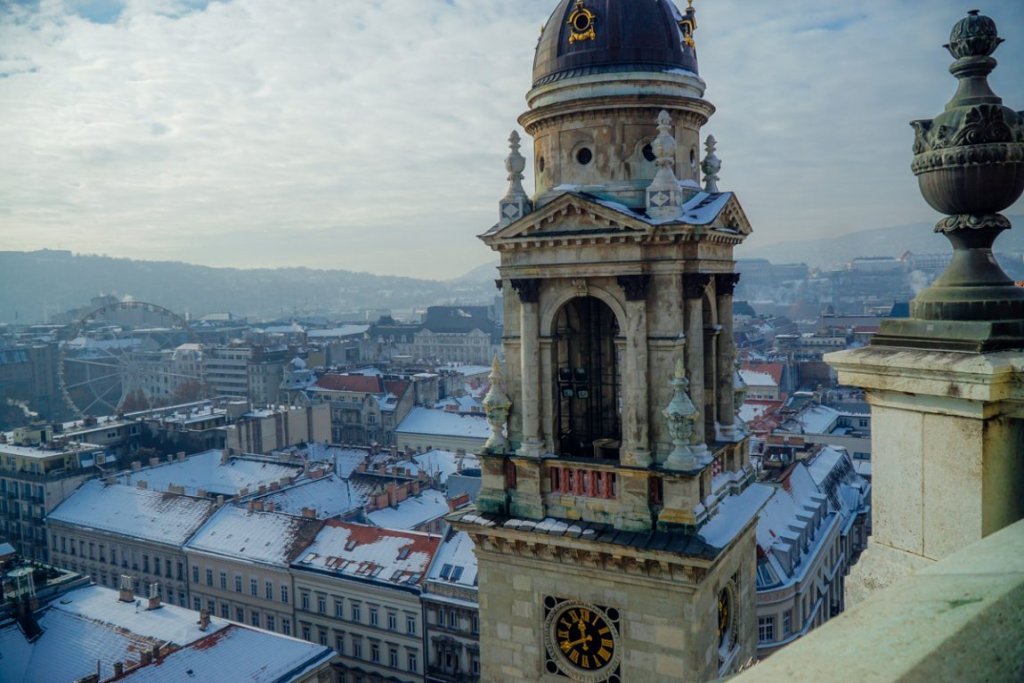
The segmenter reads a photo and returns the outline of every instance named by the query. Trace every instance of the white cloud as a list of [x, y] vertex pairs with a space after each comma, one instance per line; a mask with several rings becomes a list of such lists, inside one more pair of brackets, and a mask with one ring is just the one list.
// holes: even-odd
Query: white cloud
[[[211, 3], [177, 0], [93, 0], [72, 4], [47, 0], [0, 13], [0, 234], [6, 249], [61, 247], [77, 251], [236, 266], [303, 265], [449, 277], [491, 258], [474, 236], [493, 224], [504, 183], [505, 138], [523, 108], [538, 29], [555, 0], [380, 0], [237, 0]], [[723, 187], [737, 190], [755, 225], [753, 245], [930, 218], [909, 171], [910, 119], [935, 116], [955, 89], [941, 45], [963, 8], [950, 0], [752, 3], [747, 0], [698, 3], [701, 70], [718, 111], [706, 130], [719, 138]], [[992, 83], [1009, 104], [1023, 108], [1024, 10], [1014, 0], [993, 0], [986, 9], [1010, 40], [997, 54], [1002, 64]]]

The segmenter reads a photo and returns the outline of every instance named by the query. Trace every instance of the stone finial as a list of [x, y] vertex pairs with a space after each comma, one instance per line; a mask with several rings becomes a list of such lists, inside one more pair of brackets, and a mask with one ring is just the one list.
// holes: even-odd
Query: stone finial
[[704, 174], [705, 182], [704, 190], [709, 193], [718, 193], [719, 191], [717, 184], [719, 178], [718, 174], [721, 169], [722, 163], [715, 153], [717, 141], [712, 135], [708, 135], [705, 144], [705, 148], [706, 152], [705, 157], [701, 164], [701, 169]]
[[1024, 114], [1004, 105], [1002, 99], [992, 91], [987, 79], [998, 63], [991, 55], [1002, 41], [994, 21], [973, 10], [953, 27], [947, 49], [955, 59], [948, 71], [958, 80], [957, 90], [942, 112], [933, 118], [911, 121], [914, 132], [912, 171], [916, 175], [922, 195], [931, 207], [946, 215], [934, 228], [952, 242], [953, 256], [946, 270], [911, 302], [909, 319], [885, 321], [871, 344], [984, 352], [1024, 348], [1024, 288], [1016, 287], [992, 255], [993, 244], [1001, 232], [1012, 228], [1009, 220], [1001, 214], [1024, 193]]
[[506, 194], [500, 201], [500, 215], [499, 220], [501, 225], [507, 225], [521, 218], [532, 211], [533, 207], [532, 203], [525, 191], [522, 184], [526, 162], [520, 151], [521, 136], [514, 129], [509, 136], [510, 152], [505, 161], [505, 166], [508, 173], [509, 188]]
[[512, 402], [505, 392], [504, 377], [499, 359], [495, 355], [489, 377], [490, 385], [489, 391], [483, 401], [483, 405], [491, 431], [491, 434], [484, 446], [485, 450], [492, 452], [503, 453], [508, 449], [509, 444], [504, 432]]
[[746, 398], [749, 389], [740, 372], [741, 368], [741, 362], [738, 356], [734, 359], [734, 379], [733, 390], [735, 413], [734, 423], [737, 430], [744, 432], [746, 431], [746, 423], [740, 418], [740, 410]]
[[658, 135], [650, 145], [655, 156], [656, 174], [646, 192], [646, 208], [648, 216], [655, 219], [674, 219], [680, 217], [683, 198], [674, 169], [677, 144], [672, 134], [672, 120], [667, 110], [661, 110], [658, 119]]
[[673, 389], [673, 397], [667, 407], [662, 411], [674, 448], [665, 461], [665, 468], [681, 470], [693, 470], [699, 466], [695, 453], [691, 446], [691, 439], [694, 429], [694, 424], [700, 415], [688, 394], [689, 383], [685, 376], [685, 369], [681, 359], [676, 364], [675, 372], [670, 384]]

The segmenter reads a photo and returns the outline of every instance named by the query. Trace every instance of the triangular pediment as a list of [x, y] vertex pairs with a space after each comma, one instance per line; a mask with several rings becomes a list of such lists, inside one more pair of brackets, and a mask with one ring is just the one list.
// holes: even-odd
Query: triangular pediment
[[620, 209], [608, 206], [600, 201], [570, 193], [566, 193], [516, 221], [504, 226], [497, 226], [480, 237], [488, 245], [509, 240], [556, 238], [571, 236], [592, 236], [622, 234], [647, 235], [653, 228], [642, 216], [629, 213], [625, 206]]

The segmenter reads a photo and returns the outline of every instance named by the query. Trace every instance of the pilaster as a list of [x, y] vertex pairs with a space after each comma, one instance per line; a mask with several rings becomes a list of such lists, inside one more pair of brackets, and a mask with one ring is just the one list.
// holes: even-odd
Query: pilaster
[[[704, 389], [704, 335], [703, 296], [712, 276], [702, 273], [688, 273], [683, 275], [684, 281], [684, 294], [686, 305], [687, 342], [686, 351], [686, 369], [689, 376], [689, 384], [690, 398], [698, 410], [702, 412], [705, 404]], [[695, 421], [691, 442], [699, 455], [706, 451], [706, 436], [703, 415]]]

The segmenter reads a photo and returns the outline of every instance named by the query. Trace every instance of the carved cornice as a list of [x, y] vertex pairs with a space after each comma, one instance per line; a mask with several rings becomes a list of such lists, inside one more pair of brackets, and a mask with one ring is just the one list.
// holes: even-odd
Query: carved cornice
[[694, 299], [702, 297], [711, 279], [711, 275], [704, 273], [685, 273], [683, 276], [684, 296], [688, 299]]
[[720, 296], [733, 296], [736, 287], [740, 280], [740, 273], [714, 274], [716, 289], [716, 293]]
[[617, 281], [619, 285], [623, 290], [626, 296], [627, 301], [644, 301], [647, 297], [651, 280], [650, 275], [644, 274], [638, 274], [636, 275], [622, 275], [618, 276]]
[[535, 278], [527, 279], [512, 279], [510, 283], [512, 287], [517, 293], [521, 303], [538, 303], [540, 291], [540, 280]]

